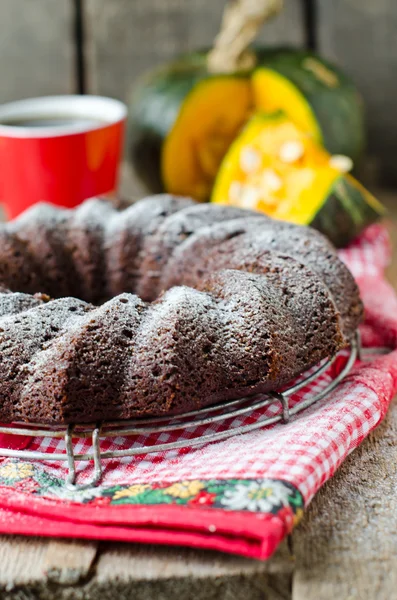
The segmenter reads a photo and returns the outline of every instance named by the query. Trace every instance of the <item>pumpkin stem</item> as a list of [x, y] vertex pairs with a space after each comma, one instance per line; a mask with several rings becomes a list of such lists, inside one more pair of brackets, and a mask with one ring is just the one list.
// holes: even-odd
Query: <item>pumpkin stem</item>
[[223, 15], [221, 29], [215, 40], [213, 48], [208, 55], [207, 64], [209, 71], [214, 73], [221, 72], [231, 72], [249, 69], [255, 66], [256, 59], [254, 53], [248, 49], [250, 44], [256, 37], [264, 22], [280, 12], [283, 7], [283, 0], [234, 0], [226, 6]]

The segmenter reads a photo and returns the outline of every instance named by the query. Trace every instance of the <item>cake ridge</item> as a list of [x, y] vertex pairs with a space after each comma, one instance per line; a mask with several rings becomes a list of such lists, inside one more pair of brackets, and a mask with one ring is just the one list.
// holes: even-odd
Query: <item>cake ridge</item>
[[67, 423], [162, 414], [174, 414], [238, 396], [275, 390], [308, 367], [344, 347], [362, 318], [362, 305], [355, 282], [329, 242], [311, 229], [273, 220], [259, 213], [215, 205], [198, 205], [190, 199], [161, 195], [144, 199], [121, 211], [105, 199], [92, 199], [73, 210], [44, 205], [36, 207], [12, 223], [0, 225], [0, 420], [5, 422], [17, 419], [54, 423]]
[[[133, 294], [122, 294], [98, 307], [94, 307], [72, 323], [65, 334], [53, 339], [50, 345], [37, 353], [31, 362], [30, 380], [25, 382], [21, 395], [21, 404], [24, 410], [21, 417], [35, 413], [38, 403], [46, 399], [46, 410], [50, 407], [52, 411], [61, 412], [63, 420], [74, 421], [80, 417], [85, 422], [100, 419], [100, 412], [103, 408], [101, 394], [105, 396], [105, 411], [109, 398], [109, 388], [117, 395], [117, 388], [124, 374], [120, 360], [131, 341], [130, 333], [133, 326], [133, 319], [138, 317], [137, 305], [144, 310], [144, 304]], [[101, 345], [101, 355], [97, 356], [96, 348], [104, 338], [107, 343]], [[114, 408], [114, 416], [119, 417], [117, 404]]]

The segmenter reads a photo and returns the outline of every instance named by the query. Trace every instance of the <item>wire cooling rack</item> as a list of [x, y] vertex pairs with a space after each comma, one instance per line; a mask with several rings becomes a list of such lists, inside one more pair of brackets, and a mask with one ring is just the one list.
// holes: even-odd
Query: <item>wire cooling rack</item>
[[[102, 460], [125, 457], [198, 446], [248, 432], [279, 422], [288, 422], [291, 417], [319, 401], [332, 391], [351, 370], [357, 358], [362, 357], [358, 332], [352, 340], [347, 361], [341, 372], [320, 391], [290, 407], [289, 398], [305, 386], [314, 381], [331, 366], [335, 358], [326, 360], [281, 393], [274, 392], [233, 400], [202, 409], [188, 412], [175, 418], [165, 417], [108, 422], [84, 425], [73, 424], [68, 426], [51, 426], [40, 424], [14, 424], [10, 426], [0, 426], [0, 433], [21, 436], [65, 439], [65, 452], [52, 453], [4, 448], [0, 448], [0, 456], [33, 460], [67, 461], [68, 469], [66, 485], [69, 489], [82, 490], [99, 484], [102, 477]], [[148, 446], [136, 445], [137, 436], [153, 434], [170, 433], [182, 430], [190, 430], [242, 416], [248, 416], [258, 409], [262, 409], [272, 404], [279, 404], [280, 410], [277, 415], [263, 416], [254, 422], [243, 425], [232, 425], [224, 430], [201, 435], [192, 433], [192, 436], [186, 439]], [[94, 465], [93, 477], [90, 482], [83, 485], [76, 484], [76, 461], [93, 461]], [[127, 449], [107, 451], [101, 450], [100, 439], [119, 437], [131, 437], [131, 447]], [[91, 438], [91, 452], [84, 454], [75, 453], [74, 440]], [[370, 349], [371, 354], [385, 353], [387, 349]]]

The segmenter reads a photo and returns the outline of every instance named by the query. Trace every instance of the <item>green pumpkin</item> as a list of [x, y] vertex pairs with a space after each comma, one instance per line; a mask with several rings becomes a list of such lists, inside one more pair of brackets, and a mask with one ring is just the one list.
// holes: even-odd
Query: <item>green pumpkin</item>
[[257, 61], [255, 68], [250, 71], [228, 74], [208, 73], [205, 52], [191, 53], [145, 75], [137, 85], [130, 104], [129, 127], [129, 151], [137, 174], [152, 192], [166, 191], [171, 193], [190, 196], [200, 201], [208, 201], [221, 162], [232, 142], [255, 111], [272, 111], [280, 108], [297, 124], [301, 126], [332, 153], [343, 154], [357, 161], [363, 147], [364, 135], [362, 102], [354, 86], [341, 72], [324, 60], [309, 52], [297, 50], [259, 48], [255, 50]]
[[212, 195], [212, 202], [256, 210], [272, 217], [302, 225], [310, 225], [322, 232], [338, 247], [344, 247], [367, 226], [380, 218], [384, 213], [383, 207], [348, 171], [352, 161], [345, 156], [329, 154], [312, 136], [293, 123], [288, 115], [280, 111], [270, 114], [256, 113], [230, 147], [219, 169]]

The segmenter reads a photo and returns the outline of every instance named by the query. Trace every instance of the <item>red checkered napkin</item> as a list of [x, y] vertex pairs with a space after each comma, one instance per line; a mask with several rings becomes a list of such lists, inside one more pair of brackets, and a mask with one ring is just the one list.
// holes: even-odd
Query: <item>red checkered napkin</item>
[[[381, 225], [371, 226], [349, 249], [341, 251], [341, 256], [357, 279], [366, 308], [366, 320], [361, 330], [364, 347], [387, 346], [392, 352], [368, 362], [358, 363], [352, 373], [326, 398], [293, 417], [288, 424], [280, 423], [199, 447], [191, 447], [104, 461], [104, 475], [100, 486], [82, 491], [69, 491], [64, 484], [66, 469], [64, 463], [55, 461], [31, 462], [20, 459], [1, 459], [0, 464], [0, 532], [33, 535], [51, 535], [123, 540], [213, 548], [259, 558], [267, 558], [299, 519], [305, 507], [322, 484], [331, 476], [346, 457], [383, 418], [397, 387], [397, 313], [397, 297], [382, 275], [391, 255], [387, 233]], [[282, 410], [276, 404], [220, 422], [181, 431], [141, 435], [134, 442], [138, 447], [183, 440], [253, 423]], [[18, 439], [10, 442], [11, 436], [4, 436], [0, 444], [55, 454], [64, 451], [64, 441], [48, 438]], [[290, 397], [290, 406], [296, 405], [325, 387], [347, 360], [344, 353], [320, 378]], [[101, 441], [102, 450], [121, 450], [130, 447], [132, 439], [121, 436]], [[81, 462], [78, 466], [80, 484], [91, 479], [93, 465]], [[75, 453], [90, 453], [90, 441], [76, 440]]]

